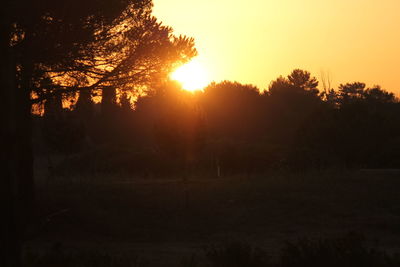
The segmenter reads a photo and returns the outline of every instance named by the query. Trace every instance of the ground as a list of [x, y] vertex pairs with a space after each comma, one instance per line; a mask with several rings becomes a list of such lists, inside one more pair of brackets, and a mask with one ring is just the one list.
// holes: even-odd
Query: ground
[[235, 241], [245, 242], [266, 249], [272, 255], [277, 255], [285, 241], [306, 237], [334, 237], [353, 231], [364, 234], [370, 242], [377, 242], [390, 252], [400, 251], [400, 173], [392, 170], [378, 171], [333, 171], [294, 173], [276, 172], [248, 175], [239, 175], [219, 178], [194, 175], [186, 177], [144, 178], [121, 174], [115, 175], [107, 174], [77, 177], [53, 177], [50, 181], [38, 176], [37, 197], [38, 218], [32, 231], [32, 236], [27, 244], [28, 249], [45, 250], [58, 245], [68, 249], [104, 251], [111, 253], [133, 255], [147, 261], [150, 266], [176, 266], [184, 258], [194, 254], [201, 258], [207, 246]]

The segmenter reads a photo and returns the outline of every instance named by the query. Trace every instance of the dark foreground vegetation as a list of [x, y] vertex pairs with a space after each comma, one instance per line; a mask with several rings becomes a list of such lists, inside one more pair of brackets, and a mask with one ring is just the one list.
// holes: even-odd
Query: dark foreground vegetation
[[[341, 266], [345, 267], [364, 266], [374, 266], [391, 267], [400, 266], [400, 256], [397, 254], [389, 254], [380, 248], [367, 246], [364, 238], [357, 234], [351, 233], [341, 238], [331, 239], [304, 239], [294, 242], [287, 242], [280, 251], [280, 256], [273, 261], [266, 250], [243, 243], [229, 243], [224, 245], [209, 247], [203, 250], [202, 257], [195, 254], [183, 257], [175, 266], [190, 267], [198, 266], [233, 267], [240, 267], [244, 266], [253, 267], [311, 267], [326, 266], [331, 267]], [[60, 247], [54, 246], [51, 250], [39, 256], [29, 253], [25, 255], [24, 263], [28, 266], [65, 266], [72, 267], [76, 266], [99, 267], [109, 267], [113, 266], [117, 267], [130, 266], [134, 267], [153, 266], [148, 260], [132, 255], [121, 255], [113, 256], [107, 253], [79, 252], [67, 252]], [[170, 266], [164, 262], [163, 266]]]
[[38, 216], [29, 231], [29, 237], [25, 247], [26, 259], [33, 267], [56, 263], [60, 266], [95, 266], [111, 266], [121, 264], [129, 266], [338, 266], [400, 266], [395, 254], [399, 252], [400, 197], [397, 190], [400, 185], [399, 172], [377, 171], [351, 172], [313, 172], [300, 174], [273, 172], [263, 175], [232, 176], [223, 178], [205, 177], [149, 179], [137, 178], [120, 174], [91, 176], [71, 175], [38, 182]]

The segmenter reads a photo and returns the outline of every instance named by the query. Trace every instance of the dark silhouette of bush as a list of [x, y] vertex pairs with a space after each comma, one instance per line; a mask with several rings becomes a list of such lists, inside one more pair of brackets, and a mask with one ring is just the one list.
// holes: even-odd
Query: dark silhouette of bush
[[320, 240], [305, 239], [295, 242], [288, 242], [282, 250], [279, 267], [318, 267], [322, 266], [331, 267], [389, 267], [400, 266], [400, 258], [397, 256], [393, 256], [378, 248], [368, 246], [365, 239], [362, 235], [354, 233], [350, 233], [343, 237], [335, 239], [318, 239]]
[[254, 248], [250, 245], [244, 242], [229, 243], [225, 245], [212, 247], [206, 250], [206, 259], [210, 266], [219, 267], [252, 266], [263, 267], [273, 266], [278, 267], [319, 267], [323, 266], [330, 267], [395, 267], [400, 266], [400, 257], [396, 254], [388, 254], [385, 250], [373, 245], [369, 245], [363, 235], [356, 233], [350, 233], [338, 238], [303, 239], [293, 242], [286, 242], [280, 253], [280, 257], [273, 260], [269, 257], [265, 250], [258, 248]]
[[265, 251], [259, 248], [254, 248], [250, 245], [246, 243], [240, 242], [234, 242], [221, 246], [211, 247], [206, 250], [206, 257], [208, 262], [214, 267], [244, 267], [242, 266], [251, 267], [262, 267], [273, 266], [270, 263], [269, 258]]
[[79, 266], [92, 267], [143, 267], [148, 266], [146, 261], [136, 256], [129, 255], [113, 255], [105, 252], [93, 251], [66, 251], [60, 243], [56, 243], [47, 251], [41, 254], [36, 254], [28, 251], [24, 256], [23, 261], [23, 266], [30, 267], [50, 267], [54, 266], [65, 267], [75, 267]]

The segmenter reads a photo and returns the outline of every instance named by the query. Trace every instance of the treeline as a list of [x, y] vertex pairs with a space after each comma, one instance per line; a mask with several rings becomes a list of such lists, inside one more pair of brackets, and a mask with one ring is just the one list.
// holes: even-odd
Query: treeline
[[46, 147], [54, 152], [78, 155], [74, 158], [76, 169], [80, 171], [123, 171], [145, 175], [171, 175], [184, 172], [209, 173], [220, 175], [239, 173], [261, 172], [273, 169], [299, 170], [337, 168], [400, 168], [400, 104], [395, 95], [376, 86], [371, 88], [360, 82], [342, 84], [335, 90], [326, 86], [319, 91], [319, 82], [307, 71], [296, 69], [286, 77], [280, 77], [271, 83], [268, 89], [262, 92], [256, 87], [228, 81], [211, 84], [202, 91], [192, 93], [182, 90], [177, 83], [169, 82], [156, 87], [145, 96], [139, 97], [133, 105], [126, 94], [120, 94], [118, 102], [116, 94], [106, 101], [96, 104], [86, 98], [85, 102], [78, 100], [74, 108], [66, 110], [59, 105], [45, 105], [45, 114], [35, 121]]

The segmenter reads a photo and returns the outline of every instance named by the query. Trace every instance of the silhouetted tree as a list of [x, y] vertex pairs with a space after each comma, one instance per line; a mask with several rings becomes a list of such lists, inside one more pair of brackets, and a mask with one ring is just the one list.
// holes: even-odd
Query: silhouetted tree
[[[92, 101], [92, 97], [91, 90], [82, 90], [79, 94], [75, 107], [75, 112], [78, 113], [81, 118], [85, 119], [89, 119], [93, 116], [94, 108], [94, 104]], [[47, 116], [47, 114], [44, 115]]]
[[302, 70], [298, 69], [296, 69], [292, 71], [292, 72], [287, 78], [290, 84], [294, 86], [295, 88], [299, 88], [305, 91], [308, 91], [313, 93], [317, 95], [319, 91], [318, 91], [317, 87], [319, 83], [316, 79], [315, 77], [311, 77], [311, 74], [307, 71]]
[[139, 98], [136, 104], [135, 116], [137, 124], [137, 130], [142, 132], [143, 140], [151, 147], [157, 152], [161, 160], [168, 162], [169, 167], [178, 172], [190, 168], [197, 161], [205, 141], [205, 128], [204, 113], [198, 104], [194, 95], [189, 92], [182, 90], [180, 86], [174, 82], [168, 82], [163, 85], [153, 94]]
[[[117, 94], [115, 90], [143, 90], [156, 80], [165, 80], [168, 74], [176, 64], [184, 62], [196, 55], [196, 51], [194, 47], [193, 39], [182, 36], [177, 37], [172, 34], [172, 28], [161, 25], [154, 17], [146, 16], [140, 17], [131, 23], [135, 25], [130, 30], [125, 31], [122, 39], [115, 42], [119, 53], [114, 53], [110, 54], [109, 51], [104, 51], [104, 57], [109, 61], [108, 66], [109, 70], [100, 70], [97, 84], [109, 85], [103, 89], [102, 100], [102, 109], [105, 108], [104, 112], [116, 103]], [[117, 50], [114, 46], [112, 51]]]
[[266, 116], [268, 116], [268, 130], [270, 137], [279, 143], [291, 144], [293, 142], [293, 138], [303, 123], [312, 113], [317, 111], [322, 102], [317, 88], [318, 82], [315, 77], [311, 77], [310, 73], [306, 71], [296, 69], [286, 78], [280, 77], [271, 83], [266, 94]]
[[[4, 218], [1, 229], [2, 233], [1, 255], [2, 266], [20, 266], [21, 241], [24, 235], [23, 226], [28, 220], [27, 216], [31, 210], [34, 196], [31, 139], [31, 92], [43, 90], [43, 79], [48, 77], [55, 72], [61, 73], [80, 68], [84, 69], [86, 64], [94, 59], [90, 44], [108, 35], [119, 19], [130, 13], [126, 10], [135, 10], [151, 6], [150, 1], [75, 1], [61, 2], [44, 0], [36, 1], [7, 1], [2, 4], [0, 19], [1, 23], [0, 36], [0, 56], [3, 60], [0, 75], [2, 106], [2, 154], [1, 158], [2, 170], [2, 207]], [[47, 79], [46, 89], [50, 91], [47, 97], [56, 93], [51, 89], [66, 89], [61, 86], [53, 83], [52, 79]], [[79, 80], [79, 75], [71, 75], [72, 79]], [[70, 85], [75, 88], [75, 84]]]
[[212, 137], [218, 139], [222, 138], [247, 140], [255, 138], [259, 134], [259, 130], [262, 125], [258, 122], [262, 106], [262, 100], [258, 88], [251, 85], [244, 85], [237, 82], [224, 81], [220, 83], [212, 83], [204, 89], [204, 93], [199, 94], [200, 102], [204, 110], [206, 115], [209, 132]]
[[339, 108], [336, 112], [336, 118], [333, 123], [337, 126], [336, 135], [337, 141], [336, 145], [340, 157], [345, 161], [347, 166], [352, 167], [371, 167], [377, 164], [382, 164], [385, 160], [388, 164], [388, 153], [391, 154], [392, 149], [390, 144], [396, 137], [399, 133], [397, 125], [398, 121], [396, 113], [397, 101], [394, 95], [383, 90], [378, 86], [371, 88], [366, 88], [365, 83], [356, 82], [339, 85], [339, 88], [336, 101]]

